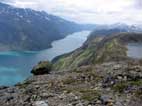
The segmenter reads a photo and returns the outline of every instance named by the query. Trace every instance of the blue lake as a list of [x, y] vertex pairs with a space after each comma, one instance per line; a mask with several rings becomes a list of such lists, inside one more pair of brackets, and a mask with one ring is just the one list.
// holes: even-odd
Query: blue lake
[[0, 85], [13, 85], [24, 80], [30, 76], [31, 75], [30, 72], [33, 67], [34, 66], [40, 61], [47, 60], [51, 60], [55, 57], [63, 54], [66, 53], [70, 52], [82, 46], [82, 45], [86, 40], [88, 36], [90, 33], [90, 31], [83, 31], [81, 32], [77, 32], [67, 36], [66, 38], [59, 40], [53, 42], [52, 44], [52, 48], [40, 51], [14, 51], [0, 52]]
[[142, 59], [142, 43], [129, 43], [127, 47], [128, 48], [127, 55], [130, 57], [138, 59]]

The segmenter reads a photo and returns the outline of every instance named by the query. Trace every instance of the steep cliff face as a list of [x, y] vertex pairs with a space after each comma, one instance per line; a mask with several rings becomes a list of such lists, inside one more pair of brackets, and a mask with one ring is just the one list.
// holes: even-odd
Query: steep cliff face
[[[43, 62], [38, 64], [33, 70], [39, 73], [34, 76], [28, 79], [22, 83], [17, 84], [15, 87], [0, 87], [0, 105], [5, 106], [65, 106], [125, 106], [141, 106], [142, 102], [142, 59], [135, 59], [128, 57], [126, 53], [127, 49], [126, 45], [130, 42], [142, 42], [142, 34], [132, 33], [120, 33], [112, 36], [112, 35], [105, 37], [98, 37], [87, 41], [82, 47], [75, 51], [69, 54], [62, 56], [59, 58], [55, 59], [54, 63], [48, 67], [47, 62]], [[48, 73], [43, 75], [46, 70]]]

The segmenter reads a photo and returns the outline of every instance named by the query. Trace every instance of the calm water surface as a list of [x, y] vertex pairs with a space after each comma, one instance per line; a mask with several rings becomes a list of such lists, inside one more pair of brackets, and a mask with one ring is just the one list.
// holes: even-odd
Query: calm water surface
[[127, 54], [128, 56], [133, 58], [142, 59], [142, 43], [132, 43], [128, 44], [128, 48], [127, 46], [128, 49]]
[[33, 66], [35, 66], [39, 61], [44, 60], [51, 60], [55, 57], [63, 54], [66, 53], [70, 52], [80, 47], [85, 42], [87, 38], [90, 33], [90, 31], [84, 31], [80, 32], [74, 33], [70, 35], [69, 35], [65, 38], [60, 40], [54, 41], [52, 44], [52, 48], [40, 51], [24, 51], [22, 52], [16, 51], [0, 52], [0, 85], [13, 85], [24, 80], [28, 77], [30, 76], [30, 72]]

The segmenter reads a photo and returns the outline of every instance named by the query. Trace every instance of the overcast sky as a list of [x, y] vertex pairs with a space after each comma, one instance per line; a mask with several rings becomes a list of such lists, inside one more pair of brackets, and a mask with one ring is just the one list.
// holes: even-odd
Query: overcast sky
[[6, 1], [11, 4], [18, 7], [25, 8], [30, 8], [38, 10], [42, 10], [46, 11], [51, 14], [57, 15], [69, 20], [75, 21], [81, 23], [87, 23], [106, 24], [120, 23], [135, 24], [141, 24], [142, 22], [142, 0], [0, 0], [1, 1]]

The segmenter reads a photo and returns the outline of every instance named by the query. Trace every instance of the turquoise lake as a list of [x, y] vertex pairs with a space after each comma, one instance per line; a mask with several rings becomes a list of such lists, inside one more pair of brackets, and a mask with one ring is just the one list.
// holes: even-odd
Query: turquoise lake
[[59, 40], [53, 42], [52, 44], [52, 48], [46, 49], [47, 50], [37, 51], [14, 51], [0, 52], [0, 85], [4, 85], [6, 86], [13, 85], [24, 80], [30, 76], [31, 75], [30, 72], [33, 67], [34, 66], [40, 61], [47, 60], [51, 60], [57, 56], [61, 55], [65, 53], [68, 53], [82, 46], [82, 45], [86, 40], [88, 36], [90, 33], [90, 31], [83, 31], [81, 32], [77, 32], [67, 36], [66, 38]]

